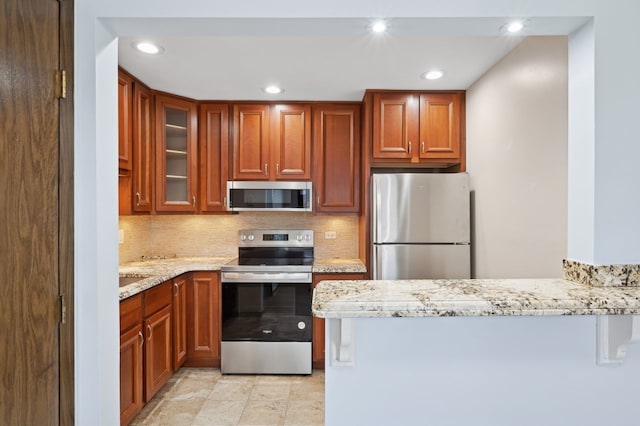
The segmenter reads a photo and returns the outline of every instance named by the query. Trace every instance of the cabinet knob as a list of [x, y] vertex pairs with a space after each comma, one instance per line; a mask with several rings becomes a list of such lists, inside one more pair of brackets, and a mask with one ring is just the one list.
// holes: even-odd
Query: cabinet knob
[[143, 347], [144, 342], [144, 338], [142, 332], [143, 331], [139, 331], [138, 335], [139, 337], [139, 343], [140, 341], [139, 346], [142, 347]]
[[174, 283], [174, 296], [177, 296], [178, 294], [179, 287], [177, 283]]
[[279, 175], [280, 173], [279, 163], [276, 163], [276, 174]]
[[226, 206], [227, 206], [227, 199], [226, 195], [223, 199], [223, 205]]
[[411, 154], [412, 152], [412, 145], [411, 141], [408, 141], [408, 153]]
[[317, 199], [317, 206], [320, 206], [320, 197], [318, 194]]
[[421, 143], [421, 153], [424, 153], [425, 151], [425, 144], [423, 140]]
[[196, 205], [196, 196], [193, 196], [192, 199], [192, 206], [195, 207]]
[[141, 196], [139, 192], [136, 192], [137, 201], [136, 204], [138, 206], [140, 206], [141, 200]]
[[148, 335], [148, 340], [151, 340], [152, 336], [152, 329], [150, 325], [147, 325]]
[[265, 176], [268, 176], [268, 163], [265, 163]]

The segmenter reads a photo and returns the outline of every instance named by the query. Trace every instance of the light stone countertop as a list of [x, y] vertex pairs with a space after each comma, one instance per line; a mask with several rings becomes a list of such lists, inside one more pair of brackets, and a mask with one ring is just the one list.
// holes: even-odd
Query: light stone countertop
[[176, 258], [154, 259], [132, 262], [124, 264], [119, 267], [119, 273], [120, 277], [143, 277], [143, 279], [135, 283], [121, 287], [119, 290], [119, 299], [122, 300], [142, 292], [175, 277], [188, 272], [197, 271], [218, 271], [222, 265], [232, 260], [234, 257], [174, 257]]
[[342, 259], [320, 258], [314, 258], [313, 269], [313, 273], [366, 273], [366, 268], [363, 262], [359, 259]]
[[456, 316], [508, 316], [640, 314], [640, 287], [596, 287], [561, 279], [466, 279], [462, 280], [435, 280], [321, 281], [315, 289], [313, 296], [313, 312], [315, 316], [325, 318], [409, 317]]
[[[195, 271], [217, 271], [226, 263], [232, 261], [235, 257], [175, 257], [169, 258], [148, 259], [124, 264], [119, 267], [119, 277], [141, 277], [140, 281], [119, 288], [119, 301], [128, 298], [182, 274]], [[365, 273], [366, 269], [363, 263], [358, 259], [314, 259], [313, 273]]]

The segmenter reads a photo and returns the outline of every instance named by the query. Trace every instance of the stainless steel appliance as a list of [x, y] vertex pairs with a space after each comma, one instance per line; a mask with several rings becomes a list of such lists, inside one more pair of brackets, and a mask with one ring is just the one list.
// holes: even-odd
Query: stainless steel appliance
[[238, 232], [239, 257], [221, 268], [222, 302], [221, 373], [264, 374], [312, 374], [311, 355], [312, 325], [311, 307], [313, 248], [313, 230], [243, 230]]
[[437, 173], [413, 173], [385, 174], [381, 173], [372, 175], [372, 259], [374, 279], [415, 279], [470, 278], [470, 202], [469, 179], [467, 173]]
[[231, 211], [312, 211], [313, 206], [312, 201], [312, 182], [290, 182], [278, 181], [274, 182], [264, 181], [227, 181], [227, 209]]

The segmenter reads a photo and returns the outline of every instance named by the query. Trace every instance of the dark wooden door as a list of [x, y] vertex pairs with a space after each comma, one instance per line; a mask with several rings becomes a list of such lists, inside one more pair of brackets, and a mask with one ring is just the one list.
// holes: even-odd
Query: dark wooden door
[[133, 137], [132, 141], [133, 145], [132, 166], [133, 187], [132, 192], [129, 197], [133, 196], [133, 210], [137, 212], [151, 212], [153, 205], [153, 160], [154, 156], [152, 135], [153, 117], [153, 110], [152, 95], [149, 89], [145, 86], [136, 81], [133, 86]]
[[[0, 76], [0, 233], [0, 275], [4, 281], [0, 288], [0, 298], [3, 304], [0, 314], [0, 423], [20, 425], [55, 425], [73, 419], [72, 364], [68, 342], [61, 346], [61, 334], [72, 341], [73, 329], [61, 323], [60, 292], [72, 289], [71, 269], [72, 265], [72, 230], [65, 213], [72, 219], [72, 185], [68, 166], [73, 162], [72, 143], [72, 119], [61, 113], [72, 113], [71, 69], [66, 70], [69, 84], [67, 98], [61, 100], [61, 73], [57, 72], [69, 59], [70, 48], [60, 49], [60, 45], [72, 46], [68, 30], [72, 28], [73, 21], [68, 22], [68, 6], [49, 0], [4, 0], [0, 9], [0, 54], [2, 65]], [[66, 29], [61, 33], [60, 16], [64, 18]], [[71, 294], [65, 294], [66, 300], [72, 300]], [[62, 378], [61, 369], [65, 369], [67, 375]], [[61, 228], [70, 235], [60, 233]]]
[[316, 212], [358, 213], [360, 204], [360, 105], [343, 104], [339, 105], [329, 105], [319, 104], [314, 106], [313, 130], [314, 134], [314, 187], [316, 199]]
[[187, 310], [189, 314], [187, 320], [187, 345], [188, 349], [186, 365], [196, 367], [220, 367], [220, 359], [221, 312], [220, 299], [220, 283], [219, 272], [194, 272], [188, 281], [187, 302]]
[[172, 365], [174, 371], [180, 368], [185, 362], [187, 353], [187, 349], [186, 300], [186, 287], [187, 275], [181, 275], [173, 280], [172, 320], [173, 334], [173, 358]]
[[311, 176], [311, 105], [297, 104], [275, 104], [271, 113], [272, 119], [270, 146], [270, 160], [272, 171], [271, 175], [277, 180], [308, 180]]
[[270, 106], [266, 104], [236, 104], [233, 108], [233, 180], [268, 180], [270, 175], [269, 164], [269, 116]]
[[199, 139], [200, 159], [200, 205], [201, 211], [213, 212], [226, 210], [226, 183], [228, 179], [228, 146], [229, 142], [228, 125], [229, 120], [228, 113], [228, 104], [201, 104], [199, 126], [200, 135]]

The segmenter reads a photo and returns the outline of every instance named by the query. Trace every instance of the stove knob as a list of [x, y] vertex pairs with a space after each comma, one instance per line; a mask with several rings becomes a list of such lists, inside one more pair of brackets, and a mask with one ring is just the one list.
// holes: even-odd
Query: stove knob
[[248, 237], [249, 241], [254, 241], [255, 238], [253, 234], [250, 234]]
[[303, 238], [301, 234], [299, 234], [296, 236], [296, 240], [298, 241], [302, 241]]
[[247, 238], [247, 236], [243, 234], [240, 236], [240, 240], [243, 241], [245, 241]]
[[310, 241], [311, 240], [311, 236], [309, 234], [305, 234], [304, 236], [304, 240], [306, 241]]

